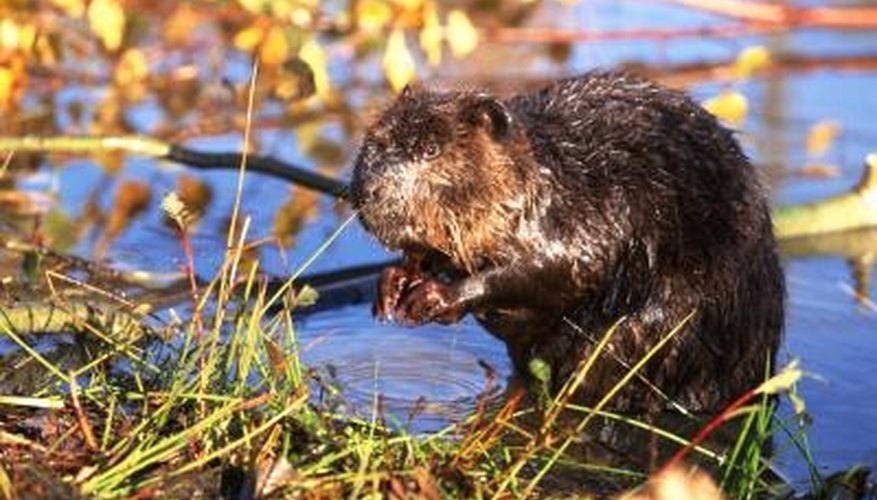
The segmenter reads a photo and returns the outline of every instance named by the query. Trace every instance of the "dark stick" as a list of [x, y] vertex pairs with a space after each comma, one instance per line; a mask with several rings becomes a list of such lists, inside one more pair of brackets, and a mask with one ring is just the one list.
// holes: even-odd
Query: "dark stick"
[[[247, 170], [267, 174], [332, 196], [339, 199], [346, 199], [348, 195], [348, 187], [346, 183], [267, 156], [247, 155], [246, 164]], [[221, 169], [238, 168], [243, 160], [243, 155], [239, 153], [216, 153], [196, 151], [182, 146], [172, 144], [163, 158], [193, 167], [207, 170], [214, 169]]]

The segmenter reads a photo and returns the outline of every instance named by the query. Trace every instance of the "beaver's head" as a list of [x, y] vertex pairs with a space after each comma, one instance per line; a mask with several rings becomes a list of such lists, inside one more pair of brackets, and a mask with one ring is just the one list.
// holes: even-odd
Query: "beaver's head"
[[352, 201], [365, 227], [389, 248], [407, 250], [417, 248], [441, 252], [461, 267], [471, 269], [479, 259], [487, 258], [502, 235], [508, 233], [521, 209], [525, 196], [524, 179], [513, 153], [521, 149], [521, 141], [526, 141], [511, 111], [500, 100], [480, 92], [452, 92], [442, 93], [419, 89], [406, 88], [393, 104], [384, 111], [368, 129], [354, 167], [352, 183]]

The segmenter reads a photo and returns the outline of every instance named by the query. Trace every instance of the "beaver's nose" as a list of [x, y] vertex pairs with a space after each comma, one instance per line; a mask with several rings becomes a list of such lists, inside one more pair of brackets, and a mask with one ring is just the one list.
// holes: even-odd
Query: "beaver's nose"
[[352, 185], [352, 202], [355, 208], [359, 209], [365, 206], [379, 201], [384, 196], [384, 188], [377, 183], [373, 182], [363, 181], [355, 182]]

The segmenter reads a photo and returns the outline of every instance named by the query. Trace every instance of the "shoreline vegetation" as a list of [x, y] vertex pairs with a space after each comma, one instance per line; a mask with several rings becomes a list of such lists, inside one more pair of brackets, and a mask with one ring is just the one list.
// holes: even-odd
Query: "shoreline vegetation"
[[[694, 416], [675, 409], [669, 424], [654, 416], [617, 415], [605, 410], [613, 396], [662, 345], [643, 357], [594, 408], [577, 405], [570, 396], [586, 380], [591, 363], [586, 358], [556, 398], [532, 388], [529, 398], [511, 389], [500, 402], [479, 397], [470, 415], [436, 432], [418, 433], [392, 414], [378, 394], [367, 408], [354, 407], [340, 382], [303, 364], [294, 318], [311, 310], [367, 300], [369, 291], [347, 283], [375, 276], [381, 264], [310, 275], [308, 269], [354, 219], [350, 215], [290, 277], [270, 280], [252, 257], [251, 220], [241, 212], [244, 175], [263, 174], [342, 200], [347, 185], [330, 175], [342, 166], [345, 149], [314, 133], [315, 115], [336, 115], [347, 139], [372, 99], [347, 97], [400, 89], [425, 68], [434, 71], [443, 59], [458, 63], [483, 43], [501, 47], [530, 44], [546, 49], [536, 56], [553, 64], [568, 61], [573, 44], [591, 42], [728, 40], [757, 35], [769, 38], [800, 29], [853, 31], [877, 29], [877, 7], [783, 6], [745, 0], [649, 0], [721, 17], [707, 27], [594, 29], [533, 28], [522, 22], [541, 2], [524, 2], [514, 9], [468, 13], [430, 0], [358, 0], [326, 12], [314, 1], [154, 2], [107, 0], [54, 0], [0, 5], [0, 188], [4, 203], [20, 203], [30, 225], [24, 229], [0, 217], [0, 260], [10, 272], [0, 280], [0, 491], [0, 498], [435, 498], [616, 497], [630, 499], [733, 498], [873, 498], [877, 493], [869, 469], [857, 466], [829, 475], [819, 469], [808, 445], [809, 414], [796, 386], [807, 367], [791, 362], [716, 415]], [[111, 177], [123, 169], [126, 153], [183, 164], [196, 169], [235, 169], [239, 172], [223, 258], [212, 278], [197, 277], [192, 226], [209, 194], [200, 184], [182, 182], [161, 207], [185, 257], [181, 272], [160, 273], [111, 267], [104, 260], [112, 239], [149, 206], [151, 187], [142, 182], [119, 182], [110, 212], [95, 219], [106, 228], [94, 246], [94, 260], [76, 257], [43, 241], [41, 213], [15, 190], [15, 175], [45, 167], [48, 158], [90, 157]], [[755, 46], [728, 60], [624, 66], [676, 87], [706, 81], [723, 84], [723, 91], [704, 105], [729, 124], [738, 125], [747, 117], [747, 99], [735, 89], [751, 76], [773, 76], [822, 70], [875, 71], [877, 53], [817, 55]], [[773, 214], [782, 246], [809, 255], [857, 245], [848, 256], [865, 282], [854, 294], [866, 301], [875, 236], [850, 243], [838, 236], [876, 226], [877, 154], [871, 154], [861, 182], [846, 193], [812, 203], [777, 208]], [[317, 171], [249, 151], [260, 128], [310, 131], [298, 138], [320, 167]], [[807, 484], [791, 483], [770, 463], [777, 442], [794, 449], [809, 471]], [[807, 158], [821, 161], [839, 132], [834, 124], [817, 123], [808, 135]], [[189, 138], [242, 135], [244, 151], [210, 152], [189, 147]], [[377, 83], [357, 73], [349, 82], [329, 82], [329, 57], [369, 67]], [[148, 133], [132, 123], [125, 110], [148, 102], [160, 110]], [[232, 80], [216, 60], [257, 61], [248, 79]], [[69, 86], [101, 95], [61, 105], [54, 92]], [[831, 168], [811, 171], [764, 164], [781, 175], [832, 175]], [[480, 82], [502, 91], [508, 79], [490, 74]], [[255, 102], [276, 112], [254, 117]], [[301, 221], [291, 216], [285, 226], [300, 229]]]
[[[257, 266], [247, 267], [241, 262], [249, 220], [237, 221], [240, 230], [214, 280], [196, 285], [187, 225], [191, 215], [179, 200], [167, 200], [161, 205], [174, 223], [188, 259], [185, 275], [177, 281], [178, 297], [191, 302], [191, 318], [170, 324], [152, 314], [157, 305], [119, 296], [51, 271], [45, 277], [104, 298], [101, 305], [72, 302], [60, 285], [43, 313], [31, 304], [4, 311], [0, 332], [19, 347], [22, 354], [11, 366], [16, 370], [43, 371], [41, 382], [26, 396], [0, 396], [5, 411], [0, 419], [0, 489], [9, 499], [47, 493], [103, 497], [208, 495], [253, 496], [277, 495], [427, 497], [523, 497], [568, 491], [570, 481], [598, 495], [615, 494], [630, 498], [662, 498], [663, 489], [683, 487], [709, 498], [793, 495], [794, 489], [771, 469], [768, 448], [774, 434], [783, 433], [810, 465], [813, 497], [834, 489], [867, 488], [867, 474], [855, 468], [840, 479], [820, 476], [806, 445], [806, 412], [793, 387], [803, 372], [794, 363], [711, 419], [684, 416], [698, 433], [683, 436], [656, 426], [648, 418], [617, 415], [602, 410], [614, 392], [593, 408], [578, 407], [567, 398], [586, 377], [589, 364], [586, 359], [561, 395], [528, 402], [512, 395], [498, 409], [480, 405], [469, 418], [430, 435], [411, 434], [394, 424], [377, 399], [369, 415], [357, 416], [344, 404], [343, 388], [321, 379], [300, 362], [293, 318], [296, 308], [314, 301], [314, 289], [293, 284], [307, 270], [303, 268], [271, 291], [259, 280]], [[608, 426], [642, 430], [676, 453], [640, 468], [582, 460], [569, 453], [591, 429]], [[71, 333], [91, 346], [87, 361], [74, 369], [46, 358], [30, 345], [28, 332], [53, 330]], [[38, 246], [5, 244], [36, 261], [31, 272], [38, 276], [42, 265], [65, 258]], [[718, 450], [703, 445], [709, 434], [731, 423], [737, 434]], [[773, 417], [774, 398], [779, 393], [795, 409], [791, 422]], [[94, 276], [137, 282], [134, 278], [79, 261]], [[660, 348], [660, 344], [619, 382], [618, 389]], [[352, 216], [322, 245], [325, 250], [351, 220]], [[251, 160], [240, 161], [241, 178]]]

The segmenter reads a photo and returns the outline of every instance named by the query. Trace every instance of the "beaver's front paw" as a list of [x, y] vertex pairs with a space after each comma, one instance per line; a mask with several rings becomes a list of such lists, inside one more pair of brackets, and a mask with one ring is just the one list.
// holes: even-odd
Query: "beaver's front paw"
[[373, 307], [373, 315], [378, 319], [382, 321], [388, 321], [396, 309], [404, 291], [422, 281], [423, 277], [421, 273], [405, 267], [397, 266], [389, 266], [383, 270], [378, 283], [377, 297]]
[[465, 314], [465, 304], [460, 298], [457, 289], [454, 285], [446, 284], [434, 279], [426, 279], [416, 283], [410, 284], [396, 305], [395, 312], [395, 317], [398, 322], [404, 324], [417, 325], [429, 322], [437, 322], [443, 324], [450, 324], [458, 322]]

